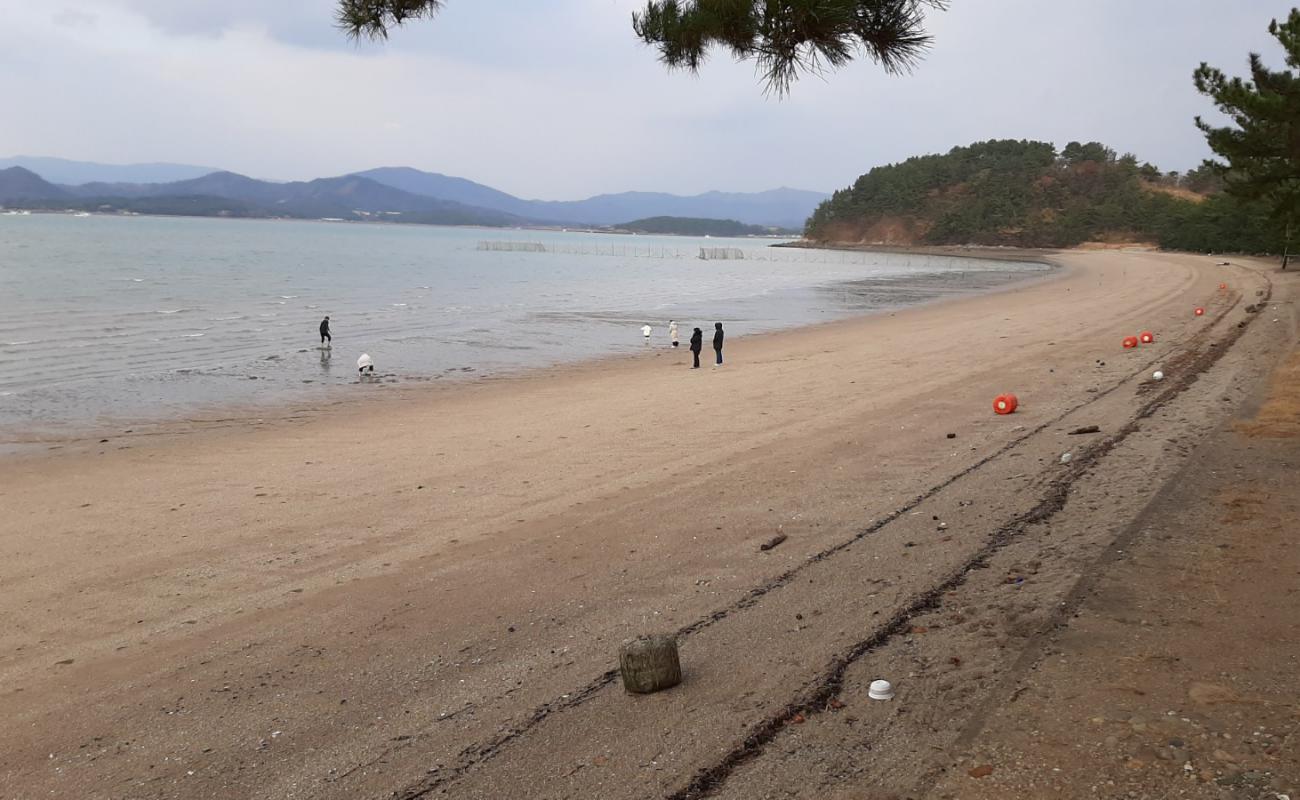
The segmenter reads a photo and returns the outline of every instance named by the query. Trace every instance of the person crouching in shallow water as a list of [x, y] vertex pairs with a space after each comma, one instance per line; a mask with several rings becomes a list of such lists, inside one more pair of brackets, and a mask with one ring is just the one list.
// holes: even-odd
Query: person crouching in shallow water
[[693, 355], [693, 368], [700, 368], [700, 363], [699, 359], [702, 348], [702, 329], [695, 327], [689, 342], [689, 348]]
[[713, 348], [716, 354], [716, 360], [715, 367], [723, 365], [723, 358], [722, 354], [724, 338], [724, 333], [721, 321], [715, 324], [715, 331], [713, 339]]
[[357, 363], [359, 374], [364, 377], [367, 372], [372, 373], [374, 372], [374, 366], [371, 357], [367, 354], [363, 353], [358, 359]]

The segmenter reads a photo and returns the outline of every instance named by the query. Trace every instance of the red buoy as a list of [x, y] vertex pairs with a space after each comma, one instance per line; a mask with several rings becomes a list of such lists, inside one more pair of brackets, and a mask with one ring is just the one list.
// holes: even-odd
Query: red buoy
[[1139, 334], [1139, 339], [1142, 344], [1149, 344], [1154, 342], [1154, 335], [1149, 331], [1144, 331]]
[[1122, 344], [1125, 349], [1130, 349], [1138, 347], [1139, 342], [1138, 338], [1134, 336], [1128, 336], [1123, 338]]
[[994, 412], [1000, 415], [1005, 415], [1013, 413], [1018, 406], [1018, 398], [1013, 394], [1003, 394], [996, 397], [993, 404]]
[[1205, 312], [1204, 308], [1200, 307], [1196, 307], [1194, 311], [1195, 316], [1203, 316]]

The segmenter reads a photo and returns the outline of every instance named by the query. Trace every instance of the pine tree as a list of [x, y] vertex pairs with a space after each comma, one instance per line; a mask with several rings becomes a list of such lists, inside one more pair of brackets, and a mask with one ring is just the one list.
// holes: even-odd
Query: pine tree
[[1267, 68], [1258, 54], [1249, 54], [1250, 78], [1228, 77], [1220, 70], [1204, 63], [1193, 73], [1196, 90], [1212, 98], [1218, 109], [1230, 118], [1232, 125], [1215, 127], [1197, 116], [1196, 125], [1204, 132], [1208, 145], [1224, 161], [1207, 163], [1223, 175], [1225, 192], [1242, 200], [1262, 202], [1270, 208], [1276, 221], [1285, 228], [1282, 269], [1287, 267], [1292, 226], [1300, 209], [1300, 78], [1291, 70], [1300, 69], [1300, 10], [1293, 9], [1285, 22], [1271, 21], [1268, 30], [1284, 49], [1284, 60], [1289, 69], [1274, 71]]
[[[859, 57], [867, 57], [892, 74], [911, 69], [931, 44], [924, 27], [925, 10], [946, 8], [946, 0], [673, 0], [650, 0], [642, 11], [633, 15], [633, 30], [642, 41], [658, 50], [661, 61], [670, 67], [698, 71], [713, 47], [726, 49], [737, 59], [754, 61], [771, 91], [784, 96], [802, 73], [820, 74], [843, 66]], [[351, 36], [385, 40], [391, 29], [417, 19], [433, 17], [445, 4], [444, 0], [339, 0], [336, 16], [339, 26]]]

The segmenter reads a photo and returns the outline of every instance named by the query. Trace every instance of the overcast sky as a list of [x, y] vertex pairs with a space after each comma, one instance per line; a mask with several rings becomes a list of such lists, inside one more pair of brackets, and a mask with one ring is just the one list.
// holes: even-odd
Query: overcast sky
[[913, 75], [887, 76], [866, 61], [826, 77], [804, 79], [784, 101], [765, 96], [752, 68], [718, 52], [698, 76], [667, 72], [633, 36], [629, 16], [642, 0], [450, 0], [441, 16], [397, 33], [387, 45], [354, 45], [332, 27], [333, 0], [0, 0], [0, 155], [42, 155], [116, 163], [166, 161], [214, 166], [268, 179], [306, 179], [385, 165], [405, 165], [469, 178], [529, 198], [566, 199], [633, 189], [691, 193], [713, 189], [751, 191], [783, 186], [833, 191], [875, 165], [989, 138], [1101, 141], [1168, 169], [1187, 169], [1209, 155], [1191, 117], [1212, 109], [1191, 87], [1191, 72], [1202, 59], [1240, 75], [1250, 50], [1277, 64], [1280, 50], [1265, 31], [1270, 18], [1286, 15], [1289, 4], [1262, 0], [952, 0], [950, 11], [930, 14], [933, 49]]

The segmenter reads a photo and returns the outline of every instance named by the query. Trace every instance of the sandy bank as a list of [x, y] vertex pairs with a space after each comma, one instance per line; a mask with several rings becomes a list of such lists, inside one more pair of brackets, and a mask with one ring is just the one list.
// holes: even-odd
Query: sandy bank
[[[484, 382], [296, 424], [223, 432], [66, 458], [26, 458], [0, 463], [2, 612], [15, 623], [0, 630], [0, 709], [11, 722], [0, 742], [0, 783], [26, 793], [169, 797], [589, 796], [624, 797], [722, 791], [747, 740], [824, 683], [827, 669], [879, 635], [890, 641], [916, 604], [970, 564], [1051, 487], [1061, 449], [1080, 446], [1061, 429], [1078, 422], [1120, 431], [1148, 399], [1142, 376], [1161, 363], [1174, 374], [1238, 323], [1242, 301], [1268, 285], [1257, 271], [1187, 256], [1110, 252], [1065, 255], [1058, 280], [898, 313], [730, 342], [723, 369], [688, 370], [684, 351]], [[1178, 454], [1132, 438], [1112, 476], [1145, 476], [1152, 486], [1122, 480], [1088, 507], [1091, 518], [1051, 585], [1064, 592], [1109, 526], [1119, 526], [1176, 463]], [[688, 681], [676, 691], [629, 701], [608, 678], [618, 640], [646, 630], [682, 630]], [[1164, 421], [1160, 441], [1199, 436], [1231, 407], [1214, 397]], [[1015, 390], [1023, 406], [1014, 418], [991, 415], [991, 397]], [[1144, 328], [1159, 332], [1155, 346], [1125, 353], [1118, 339]], [[978, 695], [946, 705], [947, 713], [977, 713]], [[1179, 394], [1221, 389], [1208, 380], [1174, 385]], [[766, 554], [756, 546], [778, 530], [790, 539]], [[1016, 539], [1035, 553], [1040, 540]]]

